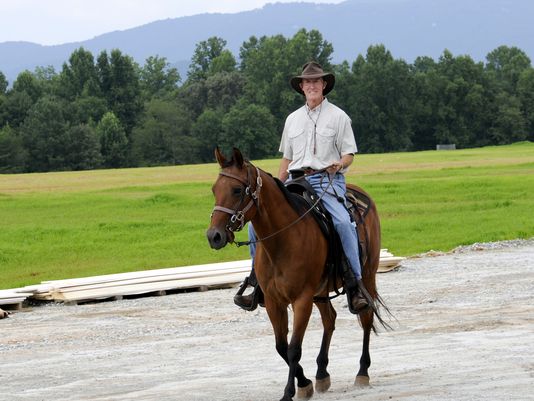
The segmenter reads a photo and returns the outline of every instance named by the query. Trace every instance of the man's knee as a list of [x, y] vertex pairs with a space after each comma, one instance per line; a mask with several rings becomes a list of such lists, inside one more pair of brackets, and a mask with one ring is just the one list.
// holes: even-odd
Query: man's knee
[[351, 233], [356, 231], [355, 228], [354, 224], [349, 220], [345, 221], [340, 221], [334, 224], [335, 228], [338, 233]]

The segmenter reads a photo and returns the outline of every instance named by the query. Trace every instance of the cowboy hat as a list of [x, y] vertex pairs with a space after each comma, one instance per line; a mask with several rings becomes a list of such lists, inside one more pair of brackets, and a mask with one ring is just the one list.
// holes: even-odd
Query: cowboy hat
[[302, 71], [301, 75], [291, 78], [290, 83], [293, 88], [299, 93], [303, 95], [304, 94], [300, 86], [302, 79], [312, 79], [323, 78], [326, 83], [326, 86], [323, 91], [323, 95], [327, 94], [333, 89], [335, 82], [335, 76], [331, 73], [325, 73], [322, 68], [321, 65], [314, 61], [310, 61], [304, 65]]

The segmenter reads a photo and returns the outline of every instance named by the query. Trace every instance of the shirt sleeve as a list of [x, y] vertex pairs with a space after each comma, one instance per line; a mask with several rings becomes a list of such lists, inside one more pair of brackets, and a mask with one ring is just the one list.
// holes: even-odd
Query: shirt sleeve
[[292, 160], [292, 152], [289, 139], [288, 137], [289, 125], [290, 125], [289, 118], [287, 118], [285, 122], [281, 140], [279, 150], [283, 155], [283, 157], [289, 160]]
[[337, 146], [341, 156], [348, 154], [353, 154], [358, 152], [355, 138], [354, 133], [352, 129], [351, 122], [350, 118], [344, 112], [340, 118], [339, 125], [339, 129], [337, 141]]

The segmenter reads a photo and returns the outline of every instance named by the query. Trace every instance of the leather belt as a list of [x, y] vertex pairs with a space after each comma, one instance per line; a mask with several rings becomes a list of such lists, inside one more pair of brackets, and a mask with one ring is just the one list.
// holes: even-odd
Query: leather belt
[[310, 167], [303, 167], [302, 169], [305, 175], [310, 175], [314, 174], [320, 171], [318, 170], [316, 170]]

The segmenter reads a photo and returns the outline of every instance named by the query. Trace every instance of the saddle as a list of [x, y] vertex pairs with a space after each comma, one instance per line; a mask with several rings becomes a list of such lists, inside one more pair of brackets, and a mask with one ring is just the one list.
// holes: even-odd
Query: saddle
[[[347, 267], [347, 263], [339, 237], [334, 227], [330, 214], [319, 200], [319, 197], [311, 185], [304, 179], [299, 177], [286, 182], [285, 186], [288, 191], [301, 199], [299, 203], [304, 203], [307, 210], [312, 209], [311, 214], [315, 219], [328, 242], [327, 270], [329, 279], [336, 283], [338, 277], [343, 277], [343, 270]], [[368, 255], [367, 236], [365, 228], [365, 218], [371, 206], [371, 202], [368, 196], [352, 186], [348, 185], [345, 197], [344, 204], [350, 215], [352, 221], [356, 223], [358, 233], [360, 261], [363, 270]]]

